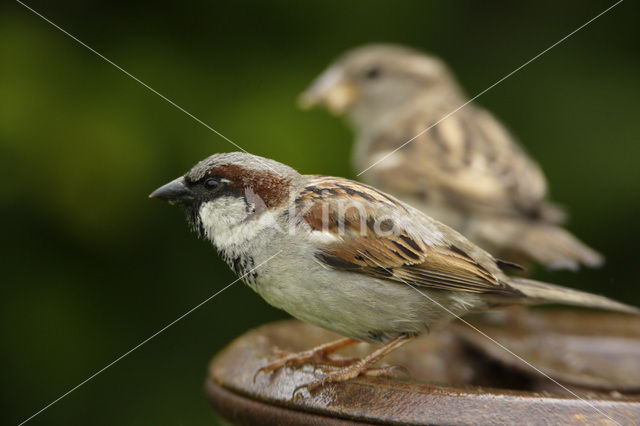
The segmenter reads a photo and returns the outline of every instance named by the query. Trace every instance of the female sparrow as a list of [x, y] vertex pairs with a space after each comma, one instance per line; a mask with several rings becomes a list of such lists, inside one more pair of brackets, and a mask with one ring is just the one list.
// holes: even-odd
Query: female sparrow
[[359, 341], [384, 344], [380, 349], [333, 372], [307, 387], [350, 379], [364, 373], [381, 357], [418, 335], [463, 314], [511, 304], [562, 303], [601, 308], [638, 314], [640, 310], [603, 297], [526, 279], [508, 277], [501, 269], [502, 263], [455, 231], [406, 204], [372, 187], [342, 178], [300, 174], [290, 167], [272, 160], [244, 153], [214, 154], [197, 164], [186, 174], [159, 188], [149, 196], [184, 206], [190, 225], [203, 237], [211, 241], [221, 256], [246, 283], [269, 303], [302, 320], [347, 337], [299, 354], [289, 355], [260, 370], [271, 371], [279, 367], [312, 360], [341, 364], [326, 355]]
[[551, 269], [576, 269], [581, 265], [598, 266], [604, 261], [601, 256], [561, 227], [565, 217], [562, 210], [547, 200], [547, 184], [540, 168], [493, 115], [468, 101], [448, 68], [438, 59], [407, 48], [389, 45], [369, 45], [347, 52], [321, 74], [301, 97], [301, 104], [306, 107], [324, 103], [335, 114], [346, 114], [356, 134], [354, 165], [365, 181], [397, 196], [464, 234], [477, 244], [497, 255], [513, 259], [532, 259]]

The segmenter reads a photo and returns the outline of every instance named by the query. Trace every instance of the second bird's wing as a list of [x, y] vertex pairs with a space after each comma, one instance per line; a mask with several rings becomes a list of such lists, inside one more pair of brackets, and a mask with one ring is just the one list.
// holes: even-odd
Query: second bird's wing
[[[559, 208], [548, 204], [545, 200], [547, 189], [545, 178], [540, 168], [517, 143], [501, 124], [489, 112], [469, 104], [432, 127], [428, 131], [424, 131], [451, 111], [445, 108], [436, 112], [418, 111], [406, 121], [391, 129], [379, 134], [369, 142], [368, 161], [372, 163], [400, 146], [405, 145], [385, 160], [362, 175], [375, 185], [397, 194], [403, 194], [445, 204], [464, 211], [514, 215], [542, 219], [549, 222], [561, 222], [564, 216]], [[433, 121], [429, 122], [426, 115]], [[411, 142], [405, 143], [415, 137]]]

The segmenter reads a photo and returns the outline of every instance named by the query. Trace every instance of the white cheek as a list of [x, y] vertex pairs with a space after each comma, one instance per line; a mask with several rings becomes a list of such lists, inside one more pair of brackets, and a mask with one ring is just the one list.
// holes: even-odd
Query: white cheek
[[271, 212], [264, 212], [254, 218], [248, 218], [250, 213], [244, 200], [240, 198], [230, 197], [222, 197], [217, 199], [203, 204], [200, 208], [199, 214], [206, 236], [210, 240], [220, 249], [226, 249], [239, 244], [243, 243], [256, 237], [259, 232], [267, 228], [277, 226], [276, 215]]
[[246, 204], [242, 199], [233, 197], [221, 197], [214, 200], [204, 203], [200, 206], [199, 215], [202, 223], [205, 228], [214, 232], [222, 231], [232, 225], [241, 222], [246, 216]]

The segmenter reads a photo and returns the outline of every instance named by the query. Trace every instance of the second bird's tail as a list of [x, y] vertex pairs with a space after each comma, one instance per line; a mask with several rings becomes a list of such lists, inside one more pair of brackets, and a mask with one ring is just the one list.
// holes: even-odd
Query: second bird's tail
[[640, 315], [640, 309], [602, 296], [538, 281], [527, 279], [514, 277], [509, 280], [509, 285], [520, 291], [526, 296], [531, 299], [531, 304], [556, 303], [602, 309], [633, 314]]

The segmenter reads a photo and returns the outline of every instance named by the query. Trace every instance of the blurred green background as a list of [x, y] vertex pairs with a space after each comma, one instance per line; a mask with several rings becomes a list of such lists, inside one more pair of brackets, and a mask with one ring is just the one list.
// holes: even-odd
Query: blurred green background
[[[177, 176], [209, 154], [235, 148], [17, 3], [7, 2], [0, 8], [0, 156], [1, 160], [0, 201], [3, 229], [0, 341], [3, 418], [13, 424], [20, 422], [235, 279], [208, 244], [189, 233], [180, 210], [146, 198], [151, 190]], [[171, 2], [48, 2], [28, 1], [29, 5], [252, 153], [271, 157], [305, 172], [355, 177], [348, 161], [352, 135], [345, 125], [323, 111], [301, 112], [295, 105], [296, 95], [339, 53], [358, 44], [376, 41], [404, 43], [433, 52], [448, 61], [470, 95], [479, 92], [614, 3], [605, 1], [575, 2], [368, 2]], [[638, 215], [640, 204], [640, 56], [639, 3], [625, 2], [478, 99], [508, 125], [544, 168], [551, 183], [553, 199], [567, 206], [573, 216], [569, 228], [607, 256], [605, 268], [577, 273], [536, 273], [537, 277], [601, 293], [640, 306], [640, 288], [637, 277]], [[204, 399], [202, 389], [208, 360], [236, 336], [261, 323], [287, 317], [238, 283], [34, 419], [30, 424], [208, 424], [216, 421]]]

